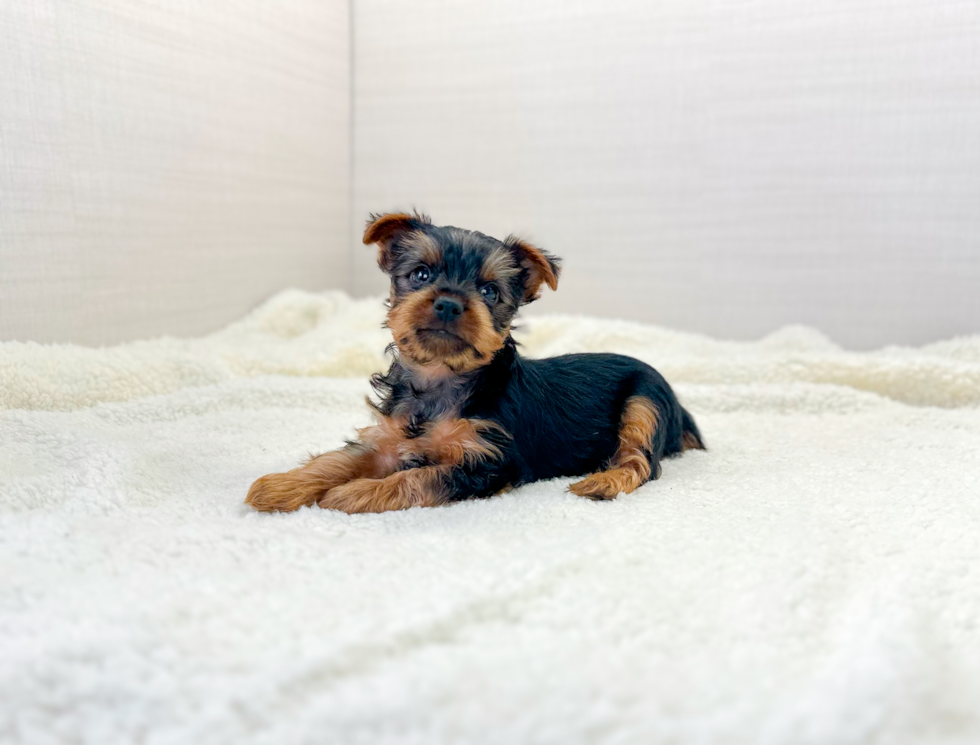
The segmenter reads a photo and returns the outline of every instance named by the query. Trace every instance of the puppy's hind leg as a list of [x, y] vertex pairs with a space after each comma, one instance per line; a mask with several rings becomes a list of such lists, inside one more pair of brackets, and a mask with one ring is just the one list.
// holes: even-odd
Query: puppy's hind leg
[[619, 493], [629, 493], [648, 481], [660, 477], [659, 458], [663, 451], [663, 433], [660, 427], [660, 417], [658, 409], [648, 397], [636, 395], [627, 399], [620, 419], [619, 442], [616, 450], [605, 469], [569, 486], [570, 491], [577, 495], [598, 500], [614, 499]]

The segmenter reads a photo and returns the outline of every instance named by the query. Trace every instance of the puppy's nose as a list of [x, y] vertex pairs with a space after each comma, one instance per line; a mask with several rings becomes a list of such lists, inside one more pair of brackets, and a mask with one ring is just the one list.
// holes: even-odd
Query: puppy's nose
[[449, 323], [457, 320], [463, 311], [463, 306], [459, 301], [447, 296], [439, 296], [434, 303], [434, 311], [437, 318], [445, 323]]

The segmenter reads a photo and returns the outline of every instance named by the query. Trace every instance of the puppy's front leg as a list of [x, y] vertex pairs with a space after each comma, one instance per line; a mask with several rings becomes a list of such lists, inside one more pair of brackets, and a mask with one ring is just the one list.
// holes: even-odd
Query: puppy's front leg
[[268, 474], [255, 481], [250, 488], [245, 503], [260, 511], [293, 511], [313, 504], [332, 488], [361, 476], [367, 464], [368, 453], [362, 445], [355, 443], [336, 451], [329, 452], [312, 458], [304, 465], [283, 473]]
[[359, 478], [331, 489], [319, 502], [320, 507], [352, 513], [372, 513], [406, 509], [416, 506], [430, 507], [471, 498], [491, 496], [502, 491], [512, 483], [513, 475], [505, 462], [494, 461], [451, 465], [424, 466], [400, 471], [381, 479]]
[[447, 466], [424, 466], [400, 471], [381, 479], [358, 478], [331, 489], [318, 501], [319, 507], [351, 513], [373, 513], [405, 509], [415, 506], [435, 506], [446, 501], [442, 482]]
[[303, 465], [284, 473], [269, 474], [260, 478], [252, 484], [245, 502], [260, 511], [291, 511], [314, 504], [332, 489], [351, 480], [365, 478], [380, 479], [396, 471], [400, 467], [398, 446], [403, 440], [404, 420], [380, 417], [377, 425], [358, 430], [359, 441], [349, 443], [343, 448], [314, 457]]

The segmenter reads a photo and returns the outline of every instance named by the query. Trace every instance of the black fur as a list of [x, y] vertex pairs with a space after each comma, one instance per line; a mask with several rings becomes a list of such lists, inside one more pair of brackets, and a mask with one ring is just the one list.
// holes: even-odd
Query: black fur
[[377, 409], [384, 415], [407, 415], [414, 421], [433, 421], [455, 410], [463, 417], [497, 422], [503, 432], [490, 431], [484, 437], [502, 450], [504, 457], [457, 468], [446, 481], [451, 500], [490, 496], [504, 488], [550, 478], [588, 474], [600, 470], [612, 456], [618, 444], [620, 421], [627, 399], [637, 395], [651, 400], [658, 412], [659, 425], [647, 452], [655, 479], [660, 459], [680, 453], [685, 430], [703, 447], [699, 431], [691, 415], [683, 409], [666, 380], [653, 367], [633, 358], [612, 354], [575, 354], [538, 360], [523, 358], [511, 338], [489, 364], [465, 376], [459, 376], [422, 389], [410, 368], [396, 361], [386, 375], [376, 375], [372, 382], [382, 397]]

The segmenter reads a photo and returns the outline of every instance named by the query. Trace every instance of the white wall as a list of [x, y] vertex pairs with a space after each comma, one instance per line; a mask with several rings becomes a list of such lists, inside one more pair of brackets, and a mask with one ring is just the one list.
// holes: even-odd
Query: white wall
[[192, 334], [210, 331], [238, 317], [281, 287], [344, 287], [348, 281], [349, 187], [349, 21], [347, 0], [264, 2], [260, 0], [87, 0], [4, 0], [0, 5], [0, 338], [103, 343], [164, 333]]
[[[355, 242], [367, 212], [417, 205], [437, 220], [499, 235], [517, 230], [567, 259], [560, 292], [535, 307], [622, 316], [725, 336], [754, 337], [791, 321], [817, 325], [850, 346], [921, 341], [980, 330], [980, 2], [897, 0], [847, 0], [708, 2], [629, 0], [497, 0], [493, 2], [356, 0], [354, 7], [355, 136], [352, 238]], [[354, 248], [352, 288], [359, 293], [378, 291], [384, 284], [369, 251]]]
[[354, 70], [347, 1], [115, 0], [7, 0], [0, 4], [0, 338], [103, 343], [164, 333], [196, 334], [220, 327], [283, 287], [349, 287], [359, 294], [381, 290], [384, 281], [358, 237], [367, 211], [419, 206], [438, 219], [498, 235], [517, 230], [567, 258], [562, 288], [532, 308], [618, 315], [726, 336], [754, 337], [790, 321], [815, 324], [850, 346], [919, 342], [980, 328], [980, 3], [853, 0], [703, 2], [496, 0], [491, 3], [442, 0], [354, 0]]

